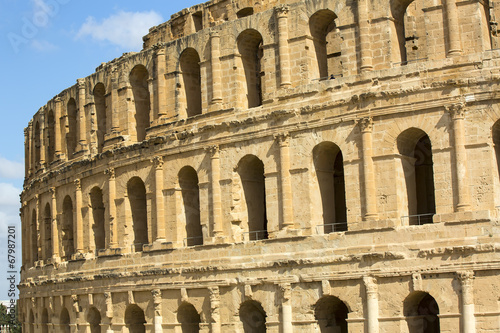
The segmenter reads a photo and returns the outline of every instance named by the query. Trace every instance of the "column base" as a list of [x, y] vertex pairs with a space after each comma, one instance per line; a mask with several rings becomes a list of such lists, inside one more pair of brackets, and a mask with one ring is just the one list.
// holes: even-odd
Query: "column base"
[[173, 243], [172, 242], [168, 242], [165, 240], [158, 240], [151, 244], [147, 244], [143, 245], [143, 252], [150, 252], [159, 251], [170, 250], [174, 249]]

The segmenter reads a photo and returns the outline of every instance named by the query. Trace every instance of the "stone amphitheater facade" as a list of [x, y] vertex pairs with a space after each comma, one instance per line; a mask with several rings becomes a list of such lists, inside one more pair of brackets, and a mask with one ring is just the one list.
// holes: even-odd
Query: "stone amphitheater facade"
[[499, 3], [486, 0], [300, 0], [215, 0], [175, 13], [168, 22], [150, 29], [141, 52], [128, 54], [98, 67], [95, 72], [53, 98], [35, 114], [25, 131], [26, 175], [22, 200], [23, 262], [20, 287], [20, 314], [25, 332], [257, 332], [373, 333], [500, 332], [500, 105], [500, 55], [495, 18]]

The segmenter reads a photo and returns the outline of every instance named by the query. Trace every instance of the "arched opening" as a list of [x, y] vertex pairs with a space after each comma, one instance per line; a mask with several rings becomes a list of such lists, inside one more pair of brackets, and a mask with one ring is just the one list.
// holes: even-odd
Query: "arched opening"
[[40, 166], [41, 158], [41, 142], [40, 137], [41, 139], [41, 134], [40, 125], [38, 121], [37, 121], [35, 125], [34, 136], [34, 142], [35, 148], [34, 150], [35, 154], [34, 158], [35, 162], [35, 168], [37, 168]]
[[403, 170], [407, 195], [408, 215], [409, 225], [419, 225], [433, 222], [433, 216], [436, 212], [433, 168], [432, 149], [431, 143], [427, 134], [421, 130], [416, 128], [410, 128], [399, 135], [397, 141], [398, 150], [402, 157]]
[[261, 35], [257, 30], [249, 29], [244, 31], [239, 35], [237, 43], [243, 66], [246, 84], [244, 88], [247, 99], [247, 103], [246, 107], [250, 108], [262, 105], [262, 81], [261, 77], [263, 76], [261, 63], [263, 55], [263, 40]]
[[97, 134], [96, 132], [97, 140], [97, 147], [99, 154], [103, 151], [107, 122], [107, 115], [106, 94], [105, 87], [103, 83], [98, 83], [95, 87], [93, 92], [94, 96], [94, 99], [97, 122]]
[[440, 333], [439, 312], [439, 308], [437, 303], [431, 295], [425, 292], [417, 291], [410, 294], [405, 300], [403, 309], [407, 324], [409, 333]]
[[184, 88], [182, 102], [184, 108], [185, 108], [187, 117], [191, 117], [202, 113], [201, 81], [200, 66], [200, 58], [196, 50], [192, 48], [188, 48], [183, 51], [180, 57], [180, 68], [182, 76], [182, 84]]
[[313, 150], [313, 160], [320, 192], [323, 216], [324, 233], [347, 230], [347, 216], [343, 159], [342, 153], [339, 147], [333, 143], [329, 142], [325, 142], [316, 146]]
[[98, 187], [94, 187], [90, 192], [90, 200], [92, 211], [92, 231], [93, 233], [95, 250], [97, 251], [105, 248], [105, 207], [103, 201], [103, 195], [102, 190]]
[[47, 117], [48, 133], [47, 157], [48, 164], [54, 161], [55, 151], [55, 119], [54, 114], [52, 110], [50, 110]]
[[179, 179], [179, 185], [181, 189], [184, 212], [186, 233], [186, 246], [202, 245], [203, 241], [202, 228], [200, 222], [200, 212], [198, 176], [196, 172], [192, 167], [186, 166], [181, 169], [178, 175]]
[[244, 328], [244, 333], [266, 333], [266, 319], [267, 315], [262, 306], [259, 302], [251, 300], [252, 301], [247, 301], [241, 304], [239, 311], [239, 316]]
[[129, 78], [132, 89], [135, 105], [136, 136], [138, 143], [146, 139], [146, 130], [150, 125], [150, 96], [148, 84], [149, 74], [146, 68], [142, 65], [136, 65], [131, 72]]
[[45, 307], [42, 311], [41, 322], [42, 333], [47, 333], [49, 332], [48, 328], [49, 320], [48, 312], [46, 308]]
[[251, 240], [268, 239], [267, 225], [266, 202], [266, 194], [265, 185], [264, 166], [263, 162], [254, 155], [247, 155], [241, 159], [238, 165], [237, 171], [240, 177], [244, 195], [244, 203], [246, 207], [249, 238]]
[[495, 154], [497, 166], [497, 170], [499, 174], [499, 178], [500, 176], [500, 120], [496, 122], [495, 123], [492, 128], [492, 136], [494, 147]]
[[144, 312], [139, 306], [133, 304], [128, 306], [125, 312], [125, 324], [128, 329], [129, 333], [145, 333], [145, 324], [146, 322]]
[[338, 298], [334, 296], [325, 296], [319, 300], [314, 306], [314, 312], [315, 318], [318, 322], [319, 327], [321, 333], [348, 333], [348, 328], [347, 319], [349, 311], [346, 305]]
[[38, 239], [37, 220], [37, 216], [36, 211], [34, 208], [32, 211], [32, 215], [30, 231], [31, 235], [31, 262], [33, 263], [39, 260], [38, 257]]
[[88, 312], [87, 317], [87, 321], [89, 324], [90, 329], [90, 333], [101, 333], [101, 326], [100, 328], [101, 320], [101, 315], [99, 311], [94, 307], [91, 307]]
[[71, 332], [70, 325], [70, 318], [68, 310], [65, 308], [64, 307], [61, 311], [60, 318], [60, 331], [64, 333], [69, 333]]
[[52, 220], [51, 209], [50, 204], [47, 203], [44, 210], [44, 227], [43, 231], [44, 233], [44, 238], [43, 247], [45, 250], [43, 259], [50, 259], [52, 255], [53, 251], [52, 246]]
[[329, 9], [323, 9], [312, 15], [309, 22], [310, 32], [313, 39], [315, 55], [317, 62], [317, 67], [314, 68], [315, 78], [327, 79], [328, 78], [342, 75], [342, 64], [341, 60], [342, 40], [340, 33], [335, 22], [337, 15]]
[[182, 303], [179, 307], [177, 314], [177, 319], [181, 326], [182, 333], [198, 333], [200, 330], [200, 323], [201, 321], [200, 316], [193, 305], [189, 303]]
[[73, 220], [74, 216], [72, 200], [70, 196], [66, 196], [63, 201], [63, 205], [62, 226], [61, 231], [62, 235], [62, 248], [63, 254], [62, 252], [61, 258], [67, 260], [71, 259], [71, 255], [74, 254], [74, 249], [73, 226]]
[[147, 212], [147, 208], [146, 191], [144, 183], [139, 177], [132, 177], [127, 184], [127, 192], [131, 211], [134, 239], [133, 248], [137, 251], [142, 251], [143, 244], [148, 244], [148, 235]]
[[32, 310], [30, 310], [29, 321], [28, 326], [29, 324], [29, 333], [35, 333], [35, 324], [34, 315]]
[[67, 155], [68, 159], [71, 159], [76, 150], [77, 146], [77, 109], [75, 99], [71, 98], [68, 102], [67, 105], [68, 131], [66, 137], [66, 147]]

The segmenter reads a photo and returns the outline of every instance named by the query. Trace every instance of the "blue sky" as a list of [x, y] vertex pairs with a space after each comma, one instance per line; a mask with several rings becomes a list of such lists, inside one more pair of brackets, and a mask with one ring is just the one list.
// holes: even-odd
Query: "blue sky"
[[[203, 2], [191, 0], [178, 1], [166, 0], [133, 1], [127, 0], [96, 1], [92, 0], [0, 0], [0, 58], [1, 62], [0, 110], [1, 114], [0, 129], [0, 208], [0, 280], [0, 300], [7, 300], [7, 256], [6, 235], [8, 226], [15, 225], [17, 229], [18, 243], [20, 245], [21, 228], [19, 218], [19, 194], [22, 188], [24, 173], [24, 129], [37, 110], [58, 93], [76, 83], [76, 79], [88, 76], [103, 62], [110, 61], [125, 52], [140, 51], [142, 44], [142, 36], [147, 33], [148, 28], [168, 20], [171, 15], [185, 8]], [[20, 267], [21, 255], [19, 245], [17, 258], [18, 267]]]

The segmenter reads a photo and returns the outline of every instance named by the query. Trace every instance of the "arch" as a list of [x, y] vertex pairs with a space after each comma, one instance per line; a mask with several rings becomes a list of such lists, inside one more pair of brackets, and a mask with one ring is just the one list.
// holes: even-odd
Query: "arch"
[[43, 247], [45, 251], [43, 258], [44, 260], [51, 258], [52, 254], [53, 254], [52, 243], [52, 219], [51, 208], [49, 203], [47, 203], [44, 210], [44, 228], [43, 230], [44, 234], [44, 238]]
[[45, 307], [42, 311], [41, 321], [42, 333], [48, 333], [49, 331], [48, 327], [49, 323], [49, 320], [48, 311]]
[[246, 207], [249, 238], [251, 240], [268, 239], [267, 225], [266, 202], [265, 177], [264, 174], [264, 164], [260, 159], [253, 155], [247, 155], [242, 158], [238, 164], [237, 171], [240, 178], [244, 196], [244, 203]]
[[258, 301], [250, 300], [246, 301], [240, 305], [239, 314], [240, 319], [243, 325], [244, 333], [266, 333], [266, 319], [267, 315], [262, 306]]
[[66, 137], [66, 150], [68, 159], [71, 159], [76, 150], [77, 146], [77, 111], [76, 102], [74, 98], [70, 98], [67, 104], [68, 129]]
[[96, 186], [90, 192], [90, 200], [92, 211], [92, 229], [93, 233], [94, 243], [95, 250], [101, 250], [105, 248], [105, 206], [103, 200], [103, 194], [101, 189]]
[[202, 113], [201, 79], [200, 62], [200, 58], [197, 51], [192, 48], [187, 48], [182, 53], [179, 59], [182, 81], [182, 85], [184, 88], [181, 101], [186, 111], [187, 117], [191, 117]]
[[350, 311], [344, 302], [335, 296], [325, 296], [318, 300], [318, 301], [314, 306], [314, 314], [320, 328], [320, 333], [347, 333], [348, 329], [347, 318]]
[[60, 314], [60, 332], [65, 333], [69, 333], [71, 332], [70, 323], [70, 318], [68, 310], [64, 307], [63, 307]]
[[404, 315], [408, 326], [409, 333], [440, 333], [439, 312], [439, 307], [435, 299], [428, 293], [420, 291], [415, 291], [408, 296], [404, 301], [403, 308]]
[[247, 98], [246, 108], [250, 108], [262, 105], [262, 75], [263, 41], [262, 35], [258, 31], [251, 29], [247, 29], [240, 34], [237, 39], [238, 50], [241, 56], [245, 79], [244, 92]]
[[35, 162], [35, 167], [39, 167], [41, 160], [41, 136], [40, 123], [37, 121], [35, 125], [34, 136], [35, 154], [34, 158]]
[[63, 252], [61, 256], [64, 259], [69, 260], [74, 252], [73, 224], [74, 216], [72, 200], [70, 196], [66, 196], [63, 201], [63, 205], [62, 226], [61, 231], [62, 235], [62, 248]]
[[184, 210], [186, 234], [186, 246], [203, 245], [203, 239], [202, 228], [200, 222], [199, 184], [198, 177], [196, 172], [191, 166], [185, 166], [179, 172], [178, 177], [182, 195], [182, 199]]
[[147, 209], [146, 189], [144, 183], [140, 177], [132, 177], [127, 184], [127, 191], [131, 212], [134, 236], [133, 247], [137, 251], [142, 251], [142, 246], [148, 243], [148, 232]]
[[89, 324], [90, 329], [90, 333], [101, 333], [101, 326], [100, 328], [101, 320], [101, 315], [99, 311], [94, 307], [90, 307], [90, 308], [87, 314], [87, 321]]
[[138, 142], [143, 141], [146, 137], [146, 130], [150, 125], [150, 96], [148, 84], [149, 74], [145, 66], [141, 65], [137, 65], [130, 71], [129, 79], [132, 89], [134, 99], [136, 128], [136, 137]]
[[54, 162], [55, 152], [55, 123], [56, 119], [55, 118], [53, 110], [49, 110], [47, 118], [47, 125], [48, 133], [47, 131], [48, 136], [47, 155], [47, 160], [50, 164], [53, 160]]
[[201, 324], [200, 314], [198, 313], [193, 305], [189, 303], [183, 302], [179, 307], [177, 313], [177, 319], [181, 326], [182, 333], [198, 333], [200, 330], [200, 322]]
[[328, 233], [336, 231], [347, 231], [347, 216], [343, 157], [342, 153], [339, 147], [331, 142], [323, 142], [313, 148], [313, 161], [320, 192], [323, 216], [324, 233]]
[[144, 311], [140, 307], [135, 304], [130, 304], [127, 308], [125, 312], [125, 324], [128, 329], [129, 333], [145, 333], [145, 325], [146, 321]]
[[97, 126], [97, 134], [96, 132], [97, 140], [97, 149], [100, 154], [103, 150], [105, 137], [107, 125], [107, 113], [106, 96], [106, 92], [105, 87], [103, 83], [97, 83], [93, 91], [95, 107]]
[[497, 165], [497, 170], [500, 177], [500, 120], [499, 120], [497, 121], [496, 121], [492, 128], [492, 137], [496, 159]]
[[35, 333], [35, 321], [34, 317], [33, 310], [30, 310], [29, 319], [29, 324], [28, 322], [29, 328], [29, 333]]
[[32, 216], [31, 223], [30, 231], [31, 235], [31, 262], [33, 263], [39, 260], [38, 255], [38, 240], [37, 219], [37, 214], [35, 209], [32, 210], [31, 218]]
[[416, 225], [432, 223], [433, 216], [436, 212], [433, 168], [432, 151], [432, 146], [428, 135], [422, 130], [415, 128], [410, 128], [401, 133], [397, 139], [397, 146], [402, 158], [402, 162], [408, 206], [409, 225]]
[[337, 15], [332, 11], [328, 9], [322, 9], [313, 14], [310, 18], [309, 23], [310, 32], [313, 39], [316, 62], [313, 72], [314, 72], [313, 77], [324, 79], [337, 75], [342, 74], [342, 64], [341, 59], [342, 41], [339, 30], [335, 21], [337, 19]]

